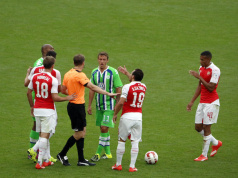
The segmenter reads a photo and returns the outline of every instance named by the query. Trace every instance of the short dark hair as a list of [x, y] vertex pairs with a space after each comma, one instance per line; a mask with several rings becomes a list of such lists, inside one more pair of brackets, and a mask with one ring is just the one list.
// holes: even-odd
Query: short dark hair
[[75, 55], [73, 59], [74, 60], [74, 64], [75, 66], [82, 65], [85, 60], [85, 59], [84, 55], [80, 54], [76, 55]]
[[52, 47], [53, 49], [53, 46], [49, 44], [44, 44], [41, 48], [41, 52], [43, 56], [43, 54], [45, 49], [49, 47]]
[[51, 56], [46, 56], [43, 61], [43, 64], [45, 69], [49, 69], [53, 66], [55, 62], [55, 58]]
[[205, 51], [201, 53], [201, 56], [206, 56], [208, 58], [212, 59], [212, 53], [209, 51]]
[[56, 55], [58, 54], [54, 51], [48, 51], [46, 55], [47, 56], [51, 56], [55, 58], [56, 60]]
[[98, 55], [98, 59], [100, 55], [101, 56], [106, 56], [108, 60], [109, 58], [109, 56], [107, 52], [100, 52]]
[[142, 81], [144, 74], [142, 70], [140, 69], [135, 69], [132, 74], [133, 75], [134, 75], [135, 82], [136, 81]]

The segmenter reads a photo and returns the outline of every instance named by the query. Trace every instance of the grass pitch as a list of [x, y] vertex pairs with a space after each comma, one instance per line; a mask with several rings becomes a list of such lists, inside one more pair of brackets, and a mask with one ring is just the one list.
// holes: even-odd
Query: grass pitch
[[[96, 0], [85, 1], [69, 0], [47, 1], [14, 0], [10, 1], [2, 0], [0, 4], [0, 24], [1, 28], [0, 39], [0, 72], [1, 84], [0, 91], [1, 95], [0, 110], [1, 116], [0, 177], [76, 177], [80, 176], [91, 177], [185, 177], [236, 177], [238, 173], [237, 169], [238, 163], [237, 122], [238, 109], [237, 80], [238, 73], [237, 50], [238, 39], [237, 30], [238, 2], [234, 0], [189, 1], [183, 0], [179, 1], [133, 0], [128, 1], [124, 0], [117, 1], [109, 0], [96, 1]], [[125, 64], [130, 71], [136, 68], [141, 68], [145, 74], [143, 81], [147, 86], [146, 98], [143, 107], [143, 141], [139, 146], [139, 153], [136, 165], [138, 172], [128, 173], [130, 158], [130, 144], [128, 141], [122, 164], [123, 168], [122, 172], [112, 171], [111, 167], [116, 162], [117, 131], [118, 123], [111, 131], [111, 148], [113, 159], [99, 161], [95, 167], [77, 167], [76, 147], [72, 148], [67, 155], [72, 166], [65, 167], [58, 163], [44, 170], [36, 170], [33, 163], [27, 159], [26, 153], [29, 143], [29, 134], [32, 124], [29, 107], [26, 96], [27, 89], [23, 86], [24, 77], [28, 66], [32, 66], [35, 60], [41, 56], [40, 47], [46, 43], [52, 44], [58, 54], [55, 68], [61, 71], [62, 77], [73, 65], [72, 57], [80, 52], [86, 56], [86, 67], [84, 71], [89, 78], [92, 69], [97, 66], [97, 54], [101, 51], [108, 51], [110, 64], [113, 68]], [[187, 73], [191, 70], [199, 70], [199, 54], [205, 50], [210, 50], [213, 55], [213, 61], [221, 70], [221, 76], [218, 89], [221, 105], [218, 123], [212, 127], [212, 133], [218, 139], [223, 141], [223, 145], [216, 156], [205, 162], [195, 162], [192, 160], [201, 154], [202, 144], [202, 138], [194, 129], [194, 117], [198, 101], [194, 105], [192, 112], [187, 112], [186, 107], [197, 87], [198, 81]], [[51, 153], [54, 157], [63, 147], [67, 139], [72, 133], [65, 103], [56, 103], [59, 119], [55, 135], [51, 140]], [[95, 111], [93, 116], [87, 115], [87, 135], [85, 141], [85, 158], [90, 159], [95, 152], [98, 144], [99, 128], [95, 126]], [[159, 159], [157, 165], [147, 165], [144, 161], [144, 154], [151, 149], [158, 153]], [[120, 75], [124, 84], [128, 83], [127, 77]], [[86, 106], [88, 95], [88, 89], [86, 89]]]

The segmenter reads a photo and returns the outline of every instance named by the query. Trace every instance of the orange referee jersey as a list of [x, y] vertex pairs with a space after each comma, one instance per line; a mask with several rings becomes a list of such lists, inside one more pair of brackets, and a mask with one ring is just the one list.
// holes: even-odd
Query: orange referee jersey
[[76, 93], [77, 97], [78, 98], [74, 98], [76, 99], [72, 101], [73, 100], [69, 101], [72, 103], [79, 104], [84, 104], [85, 102], [84, 96], [85, 94], [85, 89], [84, 85], [88, 83], [90, 81], [84, 73], [80, 71], [75, 69], [71, 69], [64, 75], [63, 84], [63, 85], [67, 87], [68, 93], [70, 95], [74, 93]]

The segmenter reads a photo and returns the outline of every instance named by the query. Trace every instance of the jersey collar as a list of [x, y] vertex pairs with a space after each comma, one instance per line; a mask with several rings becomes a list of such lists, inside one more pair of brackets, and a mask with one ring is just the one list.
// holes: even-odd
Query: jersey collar
[[106, 70], [110, 67], [108, 66], [102, 73], [101, 71], [98, 65], [98, 69], [101, 74], [102, 74], [106, 71], [108, 71]]
[[134, 84], [135, 83], [142, 83], [139, 81], [134, 81], [130, 82]]
[[213, 63], [212, 61], [208, 67], [204, 67], [207, 69], [212, 67], [211, 66], [213, 65]]

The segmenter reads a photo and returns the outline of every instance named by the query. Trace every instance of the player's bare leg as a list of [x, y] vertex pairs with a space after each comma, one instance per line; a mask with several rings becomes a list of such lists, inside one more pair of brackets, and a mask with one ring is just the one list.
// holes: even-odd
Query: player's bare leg
[[203, 124], [195, 124], [195, 130], [202, 136], [204, 136], [204, 133]]

